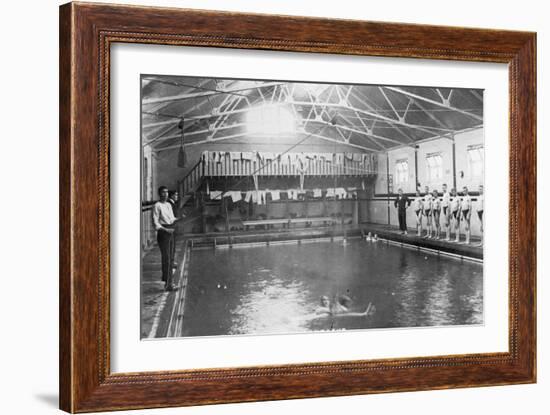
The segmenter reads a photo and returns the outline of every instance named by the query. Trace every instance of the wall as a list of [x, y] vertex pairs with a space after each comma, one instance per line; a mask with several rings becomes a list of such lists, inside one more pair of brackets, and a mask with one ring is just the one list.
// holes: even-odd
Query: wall
[[[462, 189], [465, 185], [471, 191], [477, 192], [480, 184], [483, 184], [479, 178], [472, 177], [468, 169], [467, 152], [468, 145], [483, 144], [484, 140], [484, 129], [479, 129], [457, 135], [455, 140], [456, 144], [456, 170], [457, 174], [456, 179], [457, 190]], [[460, 172], [464, 173], [463, 178]]]
[[[417, 149], [418, 175], [416, 180], [420, 185], [422, 192], [426, 185], [441, 192], [442, 184], [446, 183], [450, 190], [454, 184], [452, 140], [445, 138], [419, 143]], [[387, 194], [387, 175], [386, 164], [389, 157], [389, 172], [394, 178], [394, 194], [400, 186], [405, 193], [415, 193], [415, 187], [415, 153], [413, 147], [405, 147], [394, 150], [389, 150], [388, 155], [380, 153], [379, 158], [378, 178], [375, 187], [376, 194]], [[484, 144], [484, 130], [482, 128], [455, 134], [456, 187], [460, 192], [463, 186], [467, 186], [470, 191], [477, 191], [480, 181], [472, 177], [468, 168], [467, 152], [468, 146], [476, 144]], [[441, 152], [442, 158], [443, 176], [438, 180], [432, 181], [428, 179], [426, 156], [434, 152]], [[407, 183], [395, 183], [395, 168], [396, 160], [407, 159], [409, 166], [409, 179]]]
[[[378, 173], [375, 185], [376, 198], [362, 205], [362, 218], [366, 217], [368, 222], [388, 224], [387, 181], [387, 162], [389, 158], [390, 173], [395, 179], [395, 164], [397, 160], [407, 159], [409, 166], [409, 179], [407, 183], [394, 183], [394, 195], [400, 186], [405, 193], [413, 194], [415, 190], [414, 181], [415, 151], [410, 147], [404, 147], [379, 155]], [[426, 184], [431, 189], [437, 189], [440, 193], [444, 182], [450, 190], [453, 186], [454, 180], [452, 153], [453, 149], [452, 141], [445, 138], [418, 143], [417, 154], [418, 172], [417, 181], [420, 185], [422, 195]], [[460, 193], [463, 187], [467, 186], [470, 192], [475, 194], [472, 199], [476, 200], [475, 195], [481, 183], [479, 179], [471, 177], [468, 166], [467, 153], [468, 145], [483, 144], [484, 140], [484, 129], [480, 129], [455, 134], [455, 151], [456, 183], [457, 189]], [[438, 180], [431, 182], [428, 178], [426, 163], [426, 156], [434, 152], [440, 152], [442, 157], [442, 168], [443, 176]], [[480, 224], [477, 216], [473, 215], [471, 221], [472, 236], [480, 236]], [[391, 225], [398, 226], [397, 211], [390, 202], [389, 221]], [[407, 223], [409, 227], [413, 227], [415, 223], [415, 218], [411, 208], [407, 210]]]

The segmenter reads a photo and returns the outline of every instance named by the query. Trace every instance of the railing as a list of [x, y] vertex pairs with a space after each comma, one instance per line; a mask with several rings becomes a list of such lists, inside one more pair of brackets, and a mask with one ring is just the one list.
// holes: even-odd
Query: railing
[[185, 198], [185, 196], [197, 190], [198, 186], [199, 186], [204, 175], [204, 164], [201, 158], [187, 174], [185, 177], [178, 182], [178, 190], [182, 198]]
[[342, 176], [376, 176], [376, 162], [374, 157], [369, 157], [360, 161], [355, 161], [344, 157], [338, 164], [327, 160], [306, 158], [303, 162], [303, 167], [298, 167], [297, 163], [290, 163], [278, 159], [262, 161], [258, 159], [253, 160], [235, 159], [229, 157], [222, 157], [216, 161], [211, 160], [203, 155], [183, 179], [177, 183], [183, 206], [191, 196], [199, 187], [204, 177], [249, 176], [254, 174], [260, 176], [323, 176], [327, 177]]
[[211, 161], [204, 162], [203, 172], [205, 176], [213, 177], [218, 176], [246, 176], [254, 174], [261, 176], [297, 176], [301, 175], [310, 176], [367, 176], [376, 174], [376, 166], [372, 163], [365, 163], [362, 161], [354, 161], [346, 159], [343, 163], [338, 164], [322, 160], [317, 160], [307, 159], [303, 168], [299, 168], [297, 165], [280, 161], [276, 159], [267, 161], [232, 159], [226, 157], [217, 162]]
[[147, 206], [143, 206], [141, 212], [142, 239], [141, 243], [142, 245], [142, 252], [146, 249], [150, 247], [154, 242], [156, 237], [156, 233], [152, 221], [152, 209], [153, 205], [149, 205]]

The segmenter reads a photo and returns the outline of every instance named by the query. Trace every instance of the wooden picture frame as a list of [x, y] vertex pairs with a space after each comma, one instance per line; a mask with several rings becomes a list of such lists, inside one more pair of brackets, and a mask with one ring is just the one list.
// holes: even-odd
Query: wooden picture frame
[[[83, 412], [328, 396], [526, 383], [536, 381], [536, 33], [280, 16], [98, 4], [70, 3], [60, 7], [60, 408], [69, 412]], [[109, 92], [110, 46], [116, 42], [340, 54], [507, 63], [509, 67], [510, 178], [509, 301], [509, 352], [340, 362], [309, 362], [276, 366], [135, 373], [110, 373], [110, 295]]]

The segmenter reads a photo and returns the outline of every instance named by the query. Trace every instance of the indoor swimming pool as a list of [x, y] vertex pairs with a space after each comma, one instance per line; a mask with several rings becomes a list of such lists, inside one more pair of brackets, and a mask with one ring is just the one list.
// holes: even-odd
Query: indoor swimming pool
[[[313, 241], [265, 246], [244, 246], [231, 249], [215, 249], [192, 250], [189, 263], [185, 301], [182, 336], [192, 336], [278, 334], [317, 331], [483, 324], [483, 265], [478, 262], [448, 257], [389, 244], [383, 241], [372, 242], [356, 239], [348, 241]], [[342, 298], [346, 313], [329, 312], [322, 300], [334, 303]]]

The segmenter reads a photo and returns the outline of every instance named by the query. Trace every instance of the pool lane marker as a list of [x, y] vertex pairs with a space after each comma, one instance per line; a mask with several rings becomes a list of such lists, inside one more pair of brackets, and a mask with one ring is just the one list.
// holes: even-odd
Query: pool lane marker
[[446, 256], [478, 263], [483, 263], [483, 259], [480, 259], [463, 255], [450, 253], [442, 250], [433, 249], [421, 247], [416, 245], [410, 244], [404, 242], [400, 242], [387, 239], [379, 238], [380, 240], [390, 244], [400, 246], [412, 250], [428, 252], [434, 254]]
[[[147, 338], [155, 338], [157, 334], [158, 328], [160, 323], [160, 319], [166, 305], [167, 300], [170, 292], [164, 291], [162, 295], [161, 301], [157, 309], [150, 332]], [[185, 264], [186, 253], [187, 249], [187, 241], [184, 250], [184, 258], [183, 263]], [[169, 336], [170, 326], [170, 321], [167, 331], [167, 337]], [[180, 272], [180, 281], [181, 279], [181, 270]], [[171, 314], [173, 315], [173, 310]]]
[[182, 278], [180, 278], [181, 284], [180, 295], [178, 299], [178, 309], [175, 316], [176, 316], [175, 328], [174, 337], [181, 337], [183, 330], [183, 322], [185, 306], [186, 296], [186, 292], [188, 281], [188, 264], [191, 250], [186, 249], [186, 253], [183, 266], [184, 270]]
[[167, 298], [168, 298], [168, 292], [164, 292], [161, 297], [161, 300], [154, 317], [152, 326], [148, 336], [148, 338], [155, 338], [157, 333], [158, 328], [161, 314], [165, 307]]
[[[332, 242], [339, 242], [347, 240], [342, 236], [336, 236], [334, 237], [308, 238], [276, 241], [254, 242], [233, 243], [232, 245], [228, 244], [219, 244], [215, 245], [215, 249], [236, 249], [241, 248], [262, 247], [269, 246], [290, 245], [305, 244], [309, 243]], [[355, 237], [347, 237], [347, 239], [359, 239], [360, 235]]]

